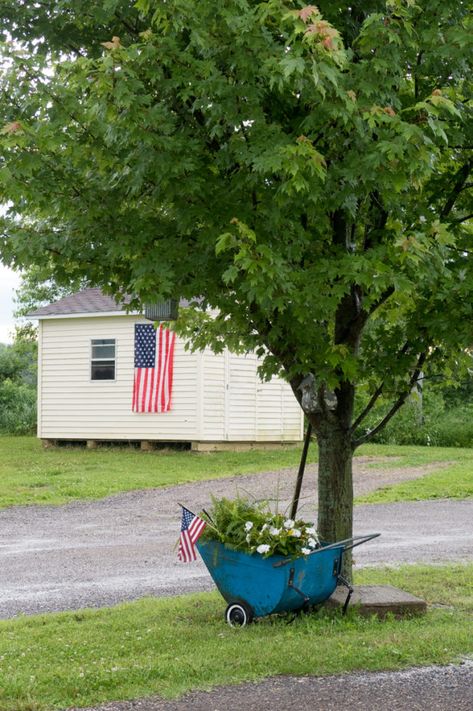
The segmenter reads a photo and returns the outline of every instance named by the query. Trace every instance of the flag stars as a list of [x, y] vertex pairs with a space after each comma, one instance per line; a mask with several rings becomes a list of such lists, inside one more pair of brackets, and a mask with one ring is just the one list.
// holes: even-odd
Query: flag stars
[[162, 326], [155, 330], [153, 324], [135, 324], [135, 345], [134, 356], [135, 370], [132, 408], [133, 412], [168, 412], [171, 408], [171, 401], [173, 374], [173, 359], [175, 339], [175, 334]]
[[156, 333], [153, 324], [137, 324], [135, 334], [135, 368], [151, 368], [155, 367], [156, 355]]

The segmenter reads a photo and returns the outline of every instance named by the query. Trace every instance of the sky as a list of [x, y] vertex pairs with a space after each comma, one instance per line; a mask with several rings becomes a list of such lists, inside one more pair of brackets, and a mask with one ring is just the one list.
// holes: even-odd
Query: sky
[[15, 307], [13, 302], [14, 292], [18, 287], [20, 282], [20, 276], [0, 263], [0, 343], [11, 343], [13, 339], [14, 322], [13, 315], [13, 311]]

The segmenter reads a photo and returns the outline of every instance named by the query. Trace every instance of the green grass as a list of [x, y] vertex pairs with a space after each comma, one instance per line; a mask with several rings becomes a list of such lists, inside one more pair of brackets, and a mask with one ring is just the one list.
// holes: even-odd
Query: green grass
[[389, 455], [393, 460], [375, 464], [376, 468], [383, 468], [411, 466], [416, 467], [440, 462], [448, 464], [418, 479], [404, 482], [388, 487], [383, 488], [362, 497], [357, 498], [356, 503], [387, 503], [401, 501], [409, 501], [448, 498], [464, 499], [473, 497], [473, 449], [426, 447], [401, 447], [378, 445], [369, 447], [369, 453], [373, 454], [378, 451], [389, 450]]
[[387, 457], [386, 461], [373, 463], [373, 468], [386, 470], [399, 467], [416, 467], [428, 464], [445, 463], [449, 463], [457, 461], [468, 461], [473, 463], [473, 449], [464, 448], [437, 447], [409, 445], [369, 444], [363, 446], [356, 450], [356, 456], [362, 456]]
[[429, 602], [449, 606], [431, 608], [425, 617], [381, 622], [360, 618], [353, 612], [344, 618], [337, 613], [322, 612], [297, 618], [291, 625], [283, 618], [269, 618], [243, 629], [229, 629], [223, 621], [224, 601], [215, 593], [164, 599], [148, 599], [103, 610], [40, 616], [0, 622], [0, 710], [5, 711], [26, 711], [91, 705], [113, 700], [136, 698], [156, 694], [170, 699], [192, 689], [208, 689], [219, 684], [233, 684], [280, 674], [319, 675], [362, 670], [399, 669], [415, 665], [446, 664], [472, 653], [473, 565], [430, 568], [407, 567], [397, 570], [365, 570], [359, 576], [359, 582], [394, 583], [415, 594], [425, 594]]
[[[35, 437], [16, 437], [0, 436], [0, 508], [17, 504], [60, 504], [79, 499], [97, 499], [121, 492], [178, 484], [182, 483], [272, 470], [297, 465], [300, 458], [299, 448], [283, 447], [272, 450], [254, 450], [246, 452], [230, 452], [196, 453], [188, 451], [156, 450], [150, 453], [123, 447], [101, 448], [94, 450], [76, 447], [45, 449]], [[316, 447], [309, 454], [308, 461], [316, 461]]]
[[[185, 451], [157, 450], [153, 452], [143, 452], [126, 447], [91, 450], [75, 447], [44, 449], [36, 438], [0, 436], [0, 508], [13, 505], [38, 504], [58, 505], [74, 500], [99, 499], [116, 493], [273, 470], [299, 465], [300, 447], [283, 447], [272, 450], [254, 450], [246, 452], [229, 452], [197, 453]], [[450, 463], [447, 467], [418, 480], [398, 485], [367, 496], [357, 502], [381, 502], [435, 498], [465, 498], [473, 496], [473, 449], [410, 447], [383, 445], [368, 445], [357, 451], [357, 455], [367, 455], [387, 459], [371, 463], [374, 469], [419, 466], [440, 462]], [[317, 448], [313, 444], [309, 452], [308, 462], [316, 462]]]

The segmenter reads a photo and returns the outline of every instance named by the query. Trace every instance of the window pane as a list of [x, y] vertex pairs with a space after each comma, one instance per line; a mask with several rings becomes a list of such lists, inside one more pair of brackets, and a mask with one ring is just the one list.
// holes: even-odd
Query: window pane
[[97, 359], [111, 359], [115, 357], [115, 345], [98, 345], [94, 343], [92, 345], [92, 358]]
[[92, 345], [114, 345], [115, 343], [115, 339], [92, 339]]
[[92, 361], [91, 366], [91, 380], [115, 380], [115, 361], [111, 360], [109, 361]]

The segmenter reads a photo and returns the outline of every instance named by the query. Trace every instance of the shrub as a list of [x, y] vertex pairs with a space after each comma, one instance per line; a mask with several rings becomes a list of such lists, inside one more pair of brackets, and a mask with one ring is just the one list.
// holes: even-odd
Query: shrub
[[30, 434], [34, 432], [36, 427], [36, 389], [31, 385], [16, 382], [6, 379], [0, 385], [0, 432], [12, 434]]
[[[430, 390], [424, 393], [422, 408], [418, 396], [412, 395], [404, 405], [389, 422], [386, 427], [376, 434], [372, 441], [384, 444], [409, 445], [432, 445], [436, 443], [437, 435], [437, 424], [444, 412], [444, 404], [442, 395], [438, 392]], [[363, 431], [357, 433], [362, 435], [364, 431], [374, 428], [386, 413], [389, 405], [381, 400], [370, 414]]]
[[438, 446], [453, 447], [473, 447], [473, 405], [465, 405], [460, 407], [448, 410], [440, 416], [435, 424], [434, 439], [432, 443]]
[[[437, 390], [427, 390], [424, 395], [422, 411], [418, 399], [411, 397], [392, 419], [385, 428], [375, 435], [373, 441], [381, 444], [442, 446], [449, 447], [473, 447], [473, 405], [463, 405], [446, 409], [442, 394]], [[381, 403], [374, 409], [364, 430], [373, 428], [386, 412], [387, 406]]]

